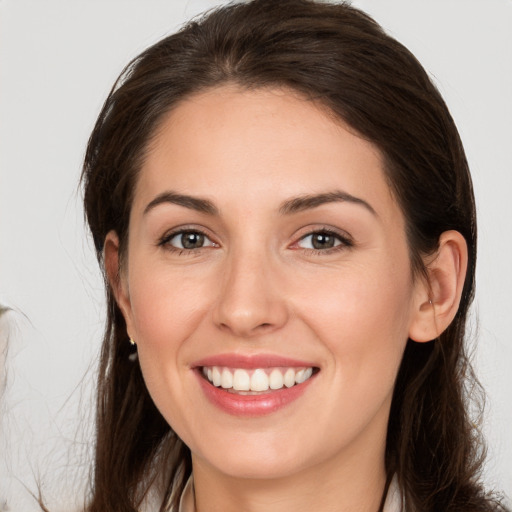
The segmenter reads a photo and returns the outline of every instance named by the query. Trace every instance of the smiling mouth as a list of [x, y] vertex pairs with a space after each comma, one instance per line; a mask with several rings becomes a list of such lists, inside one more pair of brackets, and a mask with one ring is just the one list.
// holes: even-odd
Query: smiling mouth
[[278, 367], [247, 369], [241, 368], [231, 368], [219, 366], [202, 366], [201, 371], [202, 376], [215, 387], [224, 389], [228, 392], [243, 395], [252, 395], [265, 393], [293, 387], [302, 384], [312, 377], [319, 369], [315, 367]]

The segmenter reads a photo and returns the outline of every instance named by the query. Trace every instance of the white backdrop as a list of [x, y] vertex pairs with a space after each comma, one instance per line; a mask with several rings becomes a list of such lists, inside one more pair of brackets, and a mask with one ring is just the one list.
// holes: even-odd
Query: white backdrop
[[[0, 512], [37, 510], [20, 481], [31, 487], [38, 478], [54, 512], [70, 510], [85, 480], [90, 449], [92, 411], [90, 401], [95, 360], [103, 327], [103, 288], [91, 244], [85, 233], [77, 184], [86, 141], [102, 103], [118, 73], [133, 56], [199, 12], [216, 5], [217, 1], [97, 0], [0, 0], [0, 303], [14, 309], [0, 321], [0, 348], [8, 342], [6, 389], [1, 403], [0, 460]], [[478, 280], [473, 335], [477, 343], [476, 370], [489, 395], [485, 428], [489, 441], [489, 459], [484, 477], [490, 486], [512, 495], [512, 338], [509, 325], [512, 306], [512, 200], [512, 0], [362, 0], [352, 2], [373, 15], [385, 28], [410, 48], [434, 77], [460, 129], [474, 177], [480, 225]]]

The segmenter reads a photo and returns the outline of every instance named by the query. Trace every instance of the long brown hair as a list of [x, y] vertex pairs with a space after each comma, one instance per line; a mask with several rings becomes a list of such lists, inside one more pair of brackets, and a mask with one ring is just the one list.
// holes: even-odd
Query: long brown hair
[[[472, 184], [460, 137], [444, 102], [415, 56], [381, 29], [368, 15], [346, 4], [335, 5], [304, 0], [259, 0], [219, 8], [144, 51], [126, 67], [107, 99], [89, 140], [83, 171], [85, 211], [101, 266], [104, 238], [110, 230], [118, 232], [121, 251], [125, 250], [133, 191], [150, 140], [161, 120], [177, 103], [199, 91], [231, 82], [243, 88], [282, 87], [292, 89], [324, 105], [328, 111], [378, 147], [384, 157], [387, 179], [404, 213], [412, 265], [416, 273], [424, 273], [423, 256], [435, 252], [441, 232], [457, 229], [465, 238], [469, 253], [469, 264], [459, 310], [453, 323], [439, 338], [422, 345], [409, 340], [396, 382], [389, 423], [385, 463], [389, 482], [395, 474], [405, 497], [406, 508], [421, 511], [482, 511], [499, 509], [501, 505], [486, 496], [478, 480], [483, 454], [479, 434], [468, 413], [468, 390], [479, 390], [465, 351], [464, 336], [467, 313], [473, 297], [476, 254], [476, 222]], [[89, 512], [135, 511], [153, 490], [159, 496], [161, 512], [170, 504], [177, 504], [191, 469], [190, 452], [158, 412], [147, 391], [139, 365], [131, 356], [124, 320], [107, 281], [108, 318], [101, 356], [97, 397], [96, 452]]]

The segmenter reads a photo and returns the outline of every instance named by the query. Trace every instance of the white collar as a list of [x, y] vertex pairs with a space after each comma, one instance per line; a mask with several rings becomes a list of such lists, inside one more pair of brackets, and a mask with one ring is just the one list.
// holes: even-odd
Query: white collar
[[178, 512], [195, 512], [195, 499], [194, 494], [193, 475], [191, 475], [188, 480], [186, 484], [182, 493], [181, 498], [179, 503]]
[[385, 504], [384, 502], [383, 512], [400, 512], [405, 511], [404, 502], [404, 498], [402, 493], [399, 487], [397, 478], [396, 474], [395, 474], [390, 484], [387, 494]]

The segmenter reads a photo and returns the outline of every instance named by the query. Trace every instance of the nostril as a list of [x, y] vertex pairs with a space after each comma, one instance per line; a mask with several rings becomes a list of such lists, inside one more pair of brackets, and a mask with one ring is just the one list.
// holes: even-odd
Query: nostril
[[224, 322], [218, 325], [222, 330], [227, 331], [236, 331], [240, 334], [247, 335], [259, 333], [271, 330], [274, 328], [274, 324], [268, 322], [257, 324], [253, 327], [249, 326], [249, 327], [242, 325], [242, 326], [235, 324], [229, 324]]

